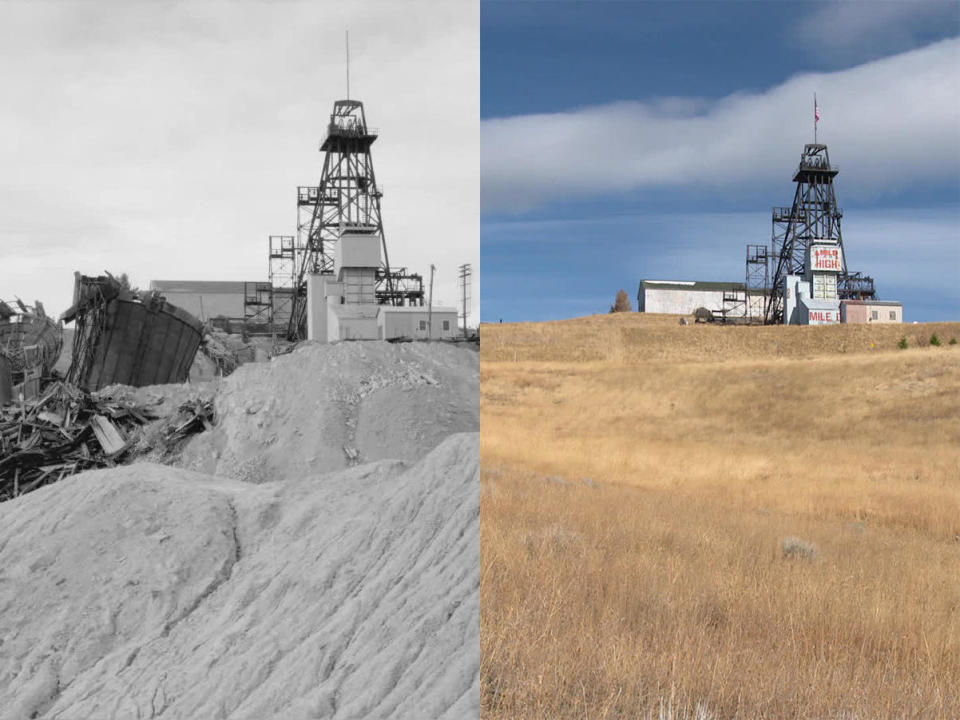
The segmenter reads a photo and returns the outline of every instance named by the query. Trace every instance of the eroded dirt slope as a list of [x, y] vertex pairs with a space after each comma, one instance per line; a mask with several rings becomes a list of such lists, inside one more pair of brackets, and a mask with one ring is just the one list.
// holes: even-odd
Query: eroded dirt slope
[[479, 635], [478, 436], [453, 435], [414, 467], [386, 460], [317, 476], [256, 485], [150, 464], [85, 473], [0, 506], [0, 718], [245, 718], [470, 717], [478, 706], [477, 685]]
[[201, 472], [253, 482], [298, 477], [305, 473], [338, 469], [371, 460], [389, 458], [415, 462], [453, 432], [469, 432], [479, 430], [479, 357], [475, 351], [445, 344], [350, 342], [327, 345], [307, 344], [268, 363], [246, 364], [224, 380], [216, 399], [218, 422], [214, 431], [197, 437], [184, 449], [181, 466]]

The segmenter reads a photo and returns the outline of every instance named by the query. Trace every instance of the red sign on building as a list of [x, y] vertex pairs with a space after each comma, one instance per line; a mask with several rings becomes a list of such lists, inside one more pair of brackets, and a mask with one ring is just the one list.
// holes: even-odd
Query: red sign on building
[[840, 322], [839, 312], [832, 310], [808, 310], [808, 324], [834, 324]]
[[811, 271], [828, 271], [841, 272], [842, 266], [840, 247], [821, 246], [813, 246], [811, 249]]

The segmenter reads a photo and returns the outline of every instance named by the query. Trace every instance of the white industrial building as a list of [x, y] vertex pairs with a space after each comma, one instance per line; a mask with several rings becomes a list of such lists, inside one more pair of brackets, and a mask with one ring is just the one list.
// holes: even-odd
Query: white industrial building
[[426, 306], [395, 306], [379, 305], [378, 325], [383, 339], [405, 338], [420, 339], [450, 339], [458, 336], [458, 314], [456, 308], [434, 306], [431, 314]]
[[[747, 292], [744, 283], [721, 282], [655, 280], [641, 280], [637, 297], [637, 304], [639, 312], [690, 315], [700, 308], [705, 308], [716, 314], [726, 312], [729, 317], [745, 317]], [[750, 308], [750, 315], [755, 317], [763, 315], [765, 297], [762, 292], [751, 292], [749, 296]]]
[[380, 264], [381, 239], [374, 228], [354, 228], [342, 232], [336, 246], [334, 261], [334, 274], [312, 274], [307, 279], [307, 338], [325, 343], [340, 340], [366, 340], [406, 338], [417, 339], [444, 339], [457, 337], [457, 313], [456, 308], [434, 307], [432, 313], [428, 307], [377, 305], [375, 294], [376, 271]]
[[202, 321], [217, 317], [236, 318], [243, 318], [245, 313], [244, 303], [246, 282], [242, 281], [201, 281], [179, 280], [152, 280], [149, 287], [150, 291], [158, 291], [172, 304], [192, 314]]
[[[788, 324], [821, 325], [842, 323], [902, 322], [902, 306], [899, 302], [868, 300], [840, 300], [838, 293], [838, 280], [845, 267], [842, 248], [835, 239], [816, 239], [807, 246], [804, 265], [806, 269], [804, 275], [788, 275], [777, 290], [783, 297], [783, 323]], [[744, 317], [745, 311], [753, 318], [764, 317], [766, 296], [762, 291], [748, 291], [743, 283], [643, 280], [638, 291], [638, 309], [643, 312], [689, 315], [704, 307], [715, 315], [724, 315], [729, 318]]]
[[[293, 293], [291, 288], [271, 288], [270, 283], [261, 281], [206, 281], [184, 280], [152, 280], [149, 286], [149, 290], [158, 292], [170, 303], [192, 314], [203, 322], [213, 319], [226, 318], [233, 320], [251, 320], [258, 323], [265, 323], [270, 320], [280, 327], [286, 327], [290, 317]], [[251, 300], [258, 308], [257, 315], [249, 316], [247, 304]]]

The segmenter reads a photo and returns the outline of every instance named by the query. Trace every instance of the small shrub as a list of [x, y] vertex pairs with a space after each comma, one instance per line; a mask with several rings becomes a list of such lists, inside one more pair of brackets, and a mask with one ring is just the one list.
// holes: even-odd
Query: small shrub
[[905, 337], [901, 337], [900, 341], [898, 343], [898, 347], [901, 349], [906, 349], [908, 346], [907, 341]]
[[632, 309], [626, 290], [620, 289], [615, 296], [615, 304], [610, 306], [609, 313], [622, 312], [630, 312]]
[[957, 340], [955, 337], [951, 339], [948, 344], [952, 345], [956, 345], [958, 341]]
[[792, 536], [784, 539], [781, 544], [783, 559], [802, 559], [811, 562], [815, 559], [817, 552], [817, 546], [813, 543], [808, 542]]
[[937, 334], [933, 333], [930, 338], [930, 346], [941, 346], [941, 341]]

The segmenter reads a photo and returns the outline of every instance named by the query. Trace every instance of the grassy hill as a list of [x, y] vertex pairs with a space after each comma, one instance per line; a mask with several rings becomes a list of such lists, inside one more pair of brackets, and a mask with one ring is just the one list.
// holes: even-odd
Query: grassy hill
[[[680, 326], [677, 317], [622, 314], [553, 322], [482, 326], [482, 651], [485, 714], [489, 717], [656, 717], [662, 706], [704, 717], [960, 717], [960, 486], [960, 346], [947, 343], [960, 335], [960, 323], [875, 326], [791, 327]], [[944, 345], [928, 345], [935, 332]]]
[[850, 354], [899, 350], [900, 340], [905, 338], [909, 347], [926, 347], [935, 333], [944, 344], [955, 338], [960, 344], [960, 322], [949, 322], [914, 324], [872, 324], [816, 326], [724, 326], [712, 324], [679, 325], [680, 315], [651, 315], [640, 313], [616, 313], [549, 322], [490, 324], [481, 325], [484, 359], [492, 362], [518, 359], [542, 361], [618, 361], [630, 363], [654, 360], [681, 361], [706, 361], [785, 357], [811, 357], [827, 354]]

